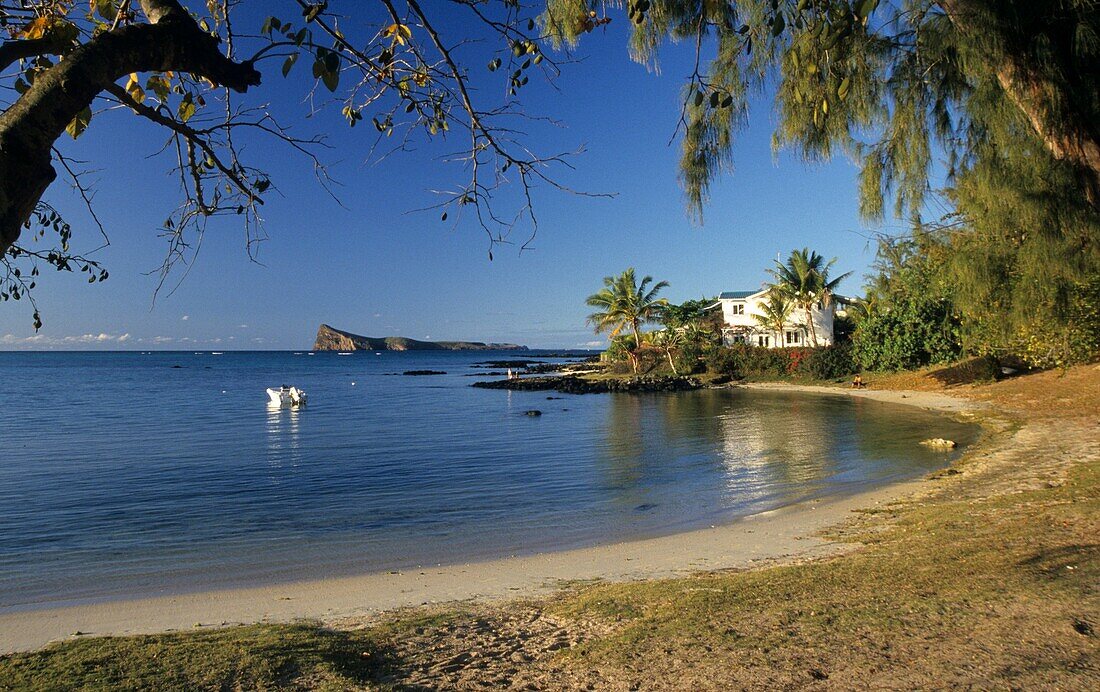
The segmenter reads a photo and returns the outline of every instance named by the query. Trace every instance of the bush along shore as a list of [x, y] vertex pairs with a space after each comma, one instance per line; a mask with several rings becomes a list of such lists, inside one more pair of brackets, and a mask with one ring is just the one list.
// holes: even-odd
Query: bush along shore
[[[675, 370], [660, 350], [646, 347], [636, 350], [635, 356], [639, 372], [633, 373], [633, 366], [611, 349], [601, 363], [589, 358], [579, 362], [560, 364], [514, 362], [510, 364], [516, 377], [511, 379], [476, 381], [471, 387], [520, 391], [556, 391], [575, 394], [618, 392], [651, 392], [684, 391], [728, 384], [732, 382], [772, 380], [817, 383], [845, 381], [860, 370], [853, 360], [850, 344], [816, 348], [781, 348], [773, 349], [743, 345], [729, 347], [713, 345], [704, 350], [684, 349], [677, 354]], [[482, 373], [486, 376], [504, 376], [504, 371]]]
[[[904, 373], [876, 372], [862, 369], [853, 357], [854, 350], [849, 342], [821, 347], [767, 348], [741, 344], [726, 346], [711, 345], [705, 349], [684, 349], [675, 356], [676, 368], [674, 372], [661, 350], [643, 347], [635, 352], [640, 374], [634, 374], [631, 363], [615, 356], [613, 348], [601, 363], [591, 359], [569, 363], [516, 365], [511, 372], [516, 378], [473, 382], [473, 387], [519, 391], [554, 391], [571, 394], [622, 392], [638, 393], [683, 391], [756, 382], [783, 382], [795, 384], [848, 386], [856, 375], [860, 375], [862, 385], [874, 387], [903, 377]], [[953, 385], [995, 382], [1003, 378], [1002, 365], [1009, 365], [1007, 372], [1018, 374], [1027, 370], [1016, 358], [1003, 360], [989, 356], [979, 356], [960, 360], [946, 367], [930, 368], [939, 384]], [[505, 377], [506, 371], [469, 372], [468, 377]]]

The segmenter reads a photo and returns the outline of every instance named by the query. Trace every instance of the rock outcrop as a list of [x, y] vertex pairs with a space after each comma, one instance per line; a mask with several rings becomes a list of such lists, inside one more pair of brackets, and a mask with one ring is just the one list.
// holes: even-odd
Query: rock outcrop
[[313, 350], [318, 351], [330, 350], [343, 351], [368, 350], [377, 351], [387, 350], [396, 351], [425, 350], [470, 350], [474, 351], [505, 350], [525, 351], [528, 347], [516, 344], [455, 341], [441, 341], [437, 342], [416, 340], [405, 337], [368, 337], [354, 334], [336, 329], [326, 324], [319, 327]]
[[684, 391], [702, 388], [703, 384], [696, 378], [652, 376], [643, 376], [627, 379], [587, 379], [571, 375], [545, 377], [526, 377], [515, 379], [475, 382], [470, 386], [482, 388], [527, 391], [555, 391], [572, 394], [604, 393], [611, 392], [655, 392]]

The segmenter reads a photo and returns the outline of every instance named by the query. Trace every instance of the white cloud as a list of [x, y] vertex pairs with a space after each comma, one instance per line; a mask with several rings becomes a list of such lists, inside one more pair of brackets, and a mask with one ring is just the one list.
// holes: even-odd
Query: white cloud
[[189, 315], [184, 315], [181, 317], [181, 321], [185, 321], [189, 320]]
[[34, 347], [63, 347], [96, 344], [123, 343], [131, 339], [131, 335], [127, 333], [119, 335], [102, 332], [98, 334], [89, 333], [81, 335], [71, 335], [58, 337], [48, 336], [44, 334], [37, 334], [26, 337], [18, 337], [9, 333], [0, 338], [0, 344], [13, 346]]
[[579, 344], [578, 345], [585, 348], [598, 348], [604, 346], [606, 342], [596, 340], [598, 341], [590, 341]]
[[239, 324], [238, 327], [240, 329], [245, 329], [249, 328], [249, 325], [247, 324]]

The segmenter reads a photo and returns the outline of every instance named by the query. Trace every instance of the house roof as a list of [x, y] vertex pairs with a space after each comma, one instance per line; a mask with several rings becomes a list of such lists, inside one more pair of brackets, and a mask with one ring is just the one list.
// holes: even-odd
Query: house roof
[[722, 292], [719, 297], [721, 299], [745, 299], [755, 295], [762, 291], [758, 288], [757, 290], [739, 291], [732, 291]]

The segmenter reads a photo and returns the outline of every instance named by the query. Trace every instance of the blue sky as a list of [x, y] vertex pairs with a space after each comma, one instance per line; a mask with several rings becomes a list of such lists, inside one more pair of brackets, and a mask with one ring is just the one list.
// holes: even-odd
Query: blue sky
[[[838, 260], [835, 272], [855, 271], [841, 291], [857, 292], [874, 252], [857, 213], [855, 167], [843, 160], [810, 167], [788, 152], [774, 156], [770, 144], [775, 119], [769, 94], [758, 99], [735, 151], [735, 171], [715, 184], [703, 226], [690, 222], [676, 178], [677, 144], [668, 145], [678, 114], [678, 94], [691, 57], [683, 46], [666, 49], [659, 75], [628, 59], [623, 21], [584, 38], [576, 64], [566, 66], [556, 91], [534, 79], [522, 95], [526, 111], [559, 118], [563, 128], [534, 128], [528, 143], [545, 154], [584, 146], [586, 150], [560, 178], [578, 190], [618, 193], [611, 200], [579, 197], [540, 187], [535, 194], [541, 229], [528, 250], [498, 246], [490, 263], [484, 234], [471, 223], [440, 223], [438, 212], [408, 213], [437, 201], [427, 189], [461, 181], [462, 172], [437, 160], [455, 145], [420, 145], [417, 151], [378, 162], [370, 161], [371, 125], [347, 129], [336, 106], [318, 118], [304, 119], [308, 64], [304, 59], [290, 80], [281, 79], [276, 62], [266, 66], [264, 84], [248, 99], [267, 103], [302, 136], [324, 131], [333, 149], [321, 153], [338, 181], [339, 205], [317, 185], [307, 162], [271, 142], [250, 145], [250, 161], [268, 170], [280, 191], [265, 204], [268, 239], [254, 264], [245, 252], [243, 230], [230, 218], [211, 225], [195, 264], [174, 293], [152, 300], [165, 247], [155, 230], [179, 200], [166, 158], [151, 158], [165, 135], [123, 111], [95, 117], [83, 138], [64, 144], [65, 151], [98, 171], [96, 204], [112, 244], [94, 256], [112, 273], [109, 281], [89, 286], [82, 277], [45, 272], [36, 295], [46, 325], [36, 337], [27, 304], [7, 302], [0, 311], [0, 349], [65, 348], [299, 349], [309, 346], [321, 321], [359, 334], [521, 342], [533, 347], [583, 347], [603, 342], [586, 327], [584, 298], [600, 287], [602, 277], [630, 266], [672, 284], [665, 296], [675, 301], [760, 285], [777, 254], [805, 246]], [[101, 243], [73, 193], [59, 180], [46, 196], [76, 224], [75, 250], [90, 250]], [[500, 84], [477, 78], [484, 103], [495, 103]], [[469, 61], [475, 71], [485, 62], [473, 52]]]

